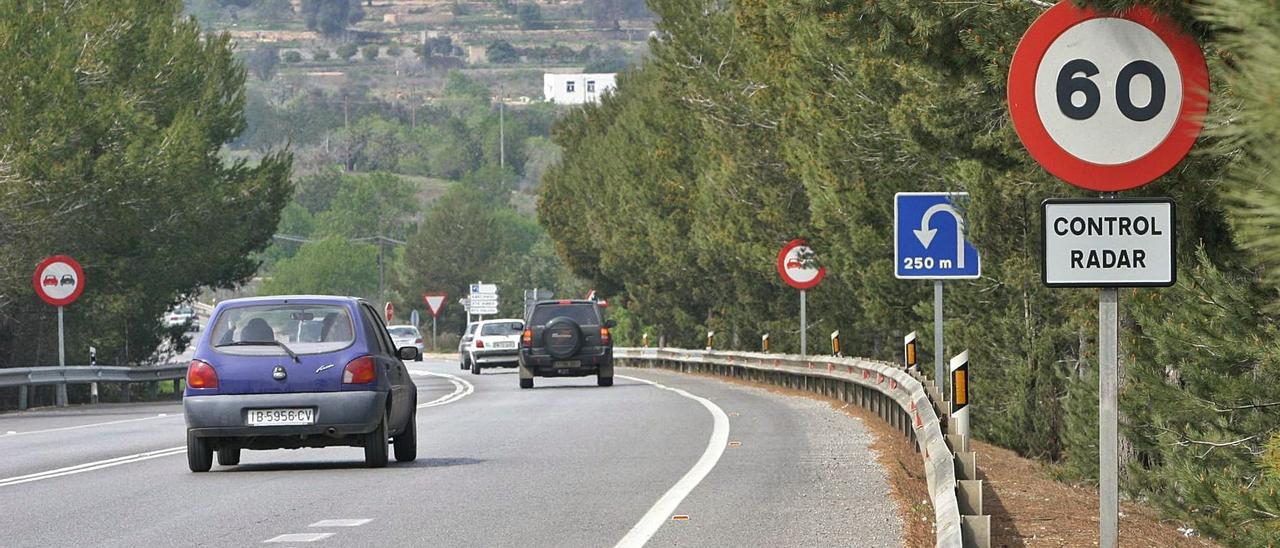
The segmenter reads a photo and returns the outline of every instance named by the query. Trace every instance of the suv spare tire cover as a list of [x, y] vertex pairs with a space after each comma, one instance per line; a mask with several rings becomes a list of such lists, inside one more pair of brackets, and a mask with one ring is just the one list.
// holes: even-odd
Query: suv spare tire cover
[[580, 327], [573, 319], [561, 316], [554, 318], [547, 323], [542, 333], [543, 345], [551, 356], [562, 359], [569, 358], [577, 354], [582, 345], [583, 339]]

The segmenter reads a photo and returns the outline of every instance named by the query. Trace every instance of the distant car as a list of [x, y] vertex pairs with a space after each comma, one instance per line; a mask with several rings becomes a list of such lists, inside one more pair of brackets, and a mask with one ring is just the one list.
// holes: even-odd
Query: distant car
[[794, 269], [804, 268], [804, 265], [802, 261], [796, 258], [792, 258], [787, 261], [785, 266], [789, 269]]
[[200, 327], [197, 316], [193, 308], [188, 306], [180, 306], [173, 309], [167, 313], [164, 320], [165, 326], [170, 328], [190, 324], [190, 331], [199, 331]]
[[460, 355], [461, 369], [466, 370], [470, 368], [470, 346], [478, 322], [469, 322], [466, 327], [459, 342], [458, 351]]
[[69, 274], [67, 275], [63, 275], [60, 280], [60, 285], [75, 285], [75, 278]]
[[611, 330], [616, 324], [611, 320], [605, 320], [600, 306], [596, 302], [587, 300], [538, 301], [531, 310], [521, 337], [519, 360], [520, 388], [533, 388], [534, 376], [549, 377], [574, 377], [596, 375], [599, 386], [612, 386], [614, 378]]
[[46, 287], [53, 286], [58, 286], [58, 280], [56, 276], [50, 275], [46, 275], [42, 280], [42, 286]]
[[500, 319], [479, 321], [469, 348], [469, 359], [472, 374], [481, 374], [483, 368], [492, 367], [518, 367], [518, 348], [524, 324], [522, 320], [516, 319]]
[[224, 300], [213, 312], [209, 327], [198, 342], [189, 368], [183, 402], [187, 431], [188, 467], [194, 472], [210, 471], [215, 450], [219, 465], [238, 465], [243, 450], [341, 446], [362, 447], [368, 467], [386, 466], [390, 439], [397, 462], [416, 460], [416, 387], [402, 361], [418, 358], [417, 347], [396, 348], [378, 312], [366, 302], [352, 297], [312, 296], [279, 296]]
[[422, 361], [422, 355], [425, 351], [423, 336], [415, 325], [392, 325], [387, 328], [397, 348], [408, 346], [413, 346], [417, 348], [419, 352], [419, 357], [414, 361]]

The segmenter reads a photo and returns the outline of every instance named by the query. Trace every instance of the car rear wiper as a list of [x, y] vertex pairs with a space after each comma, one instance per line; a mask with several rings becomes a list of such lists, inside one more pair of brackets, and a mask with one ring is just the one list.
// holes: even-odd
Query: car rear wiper
[[296, 363], [300, 363], [300, 359], [298, 355], [282, 342], [272, 340], [270, 341], [239, 341], [214, 345], [215, 347], [238, 346], [277, 346], [285, 350], [285, 351]]

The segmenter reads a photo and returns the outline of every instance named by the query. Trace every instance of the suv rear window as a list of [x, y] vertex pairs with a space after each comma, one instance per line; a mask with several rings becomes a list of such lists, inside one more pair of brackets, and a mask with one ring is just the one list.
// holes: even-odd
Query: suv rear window
[[521, 332], [524, 325], [520, 322], [499, 322], [497, 323], [489, 323], [482, 326], [480, 336], [489, 336], [512, 335]]
[[286, 344], [296, 354], [312, 354], [330, 352], [347, 347], [354, 341], [353, 323], [346, 308], [338, 305], [276, 304], [262, 304], [230, 308], [221, 313], [214, 324], [210, 339], [219, 352], [240, 355], [272, 355], [285, 354], [284, 350], [276, 346], [265, 345], [243, 346], [220, 346], [238, 342], [273, 340]]
[[588, 303], [581, 303], [577, 304], [548, 304], [534, 307], [529, 324], [541, 326], [546, 324], [556, 317], [567, 317], [580, 325], [596, 325], [600, 324], [596, 305]]

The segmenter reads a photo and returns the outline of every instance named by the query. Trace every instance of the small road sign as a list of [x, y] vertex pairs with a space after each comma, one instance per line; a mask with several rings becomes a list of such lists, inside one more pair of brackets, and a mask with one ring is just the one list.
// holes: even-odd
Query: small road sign
[[956, 204], [967, 199], [967, 193], [897, 193], [895, 197], [895, 276], [900, 279], [963, 279], [981, 277], [981, 263], [978, 250], [964, 238], [964, 219]]
[[475, 283], [470, 285], [470, 292], [472, 295], [481, 294], [496, 294], [498, 290], [496, 284]]
[[1043, 279], [1046, 286], [1090, 287], [1170, 286], [1176, 281], [1175, 224], [1175, 205], [1170, 199], [1049, 199], [1042, 203], [1043, 221]]
[[781, 249], [777, 257], [777, 269], [784, 282], [797, 289], [806, 290], [815, 286], [825, 277], [825, 268], [816, 266], [814, 262], [814, 254], [804, 240], [797, 239], [790, 242]]
[[38, 264], [33, 275], [33, 284], [36, 294], [49, 305], [61, 307], [70, 304], [79, 298], [84, 289], [85, 279], [81, 265], [69, 256], [57, 255], [46, 258]]
[[447, 298], [447, 293], [441, 292], [434, 293], [423, 293], [423, 300], [433, 317], [438, 317]]
[[1187, 154], [1199, 135], [1208, 104], [1209, 79], [1203, 53], [1193, 38], [1181, 30], [1176, 23], [1140, 5], [1119, 13], [1105, 14], [1076, 6], [1072, 1], [1064, 0], [1045, 12], [1029, 27], [1014, 53], [1008, 79], [1008, 103], [1015, 129], [1031, 156], [1050, 173], [1077, 187], [1110, 193], [1139, 187], [1165, 174]]
[[389, 323], [393, 321], [394, 315], [394, 307], [391, 302], [387, 302], [384, 307], [384, 313], [385, 321]]
[[420, 321], [420, 316], [418, 310], [412, 309], [410, 317], [410, 324], [415, 326], [419, 325]]

